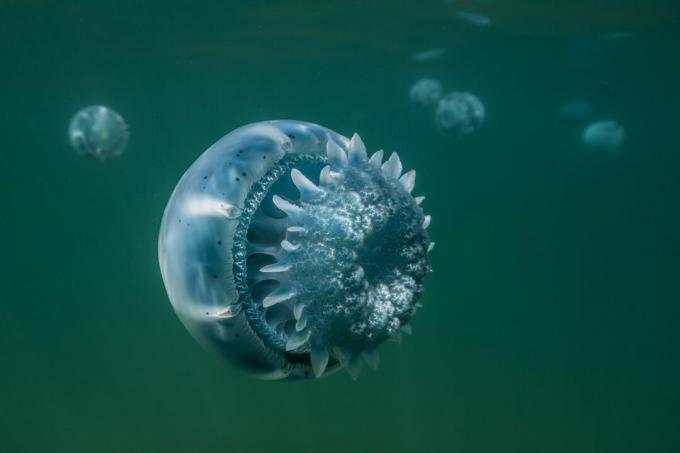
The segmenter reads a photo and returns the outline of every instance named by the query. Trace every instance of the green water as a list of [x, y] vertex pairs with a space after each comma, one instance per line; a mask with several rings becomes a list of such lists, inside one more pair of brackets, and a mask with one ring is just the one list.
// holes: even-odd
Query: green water
[[[460, 452], [680, 452], [680, 237], [678, 107], [680, 103], [680, 5], [675, 1], [587, 0], [464, 2], [387, 0], [322, 3], [317, 1], [195, 2], [1, 0], [0, 9], [0, 114], [2, 137], [0, 177], [0, 451], [285, 452], [443, 451]], [[346, 135], [359, 131], [370, 149], [398, 150], [406, 167], [418, 169], [416, 193], [426, 195], [425, 208], [433, 217], [433, 268], [411, 338], [384, 346], [378, 372], [366, 371], [356, 383], [344, 372], [318, 382], [286, 383], [256, 381], [210, 356], [185, 331], [169, 305], [157, 265], [156, 239], [163, 208], [180, 175], [203, 150], [227, 132], [247, 123], [276, 117], [314, 121]], [[447, 88], [475, 91], [487, 105], [487, 122], [476, 135], [453, 141], [436, 132], [431, 114], [407, 103], [409, 84], [423, 76], [438, 77]], [[103, 163], [78, 156], [67, 144], [66, 127], [75, 110], [90, 104], [106, 104], [123, 114], [132, 128], [127, 154]], [[599, 117], [613, 117], [627, 128], [626, 144], [615, 154], [592, 153], [579, 143], [579, 128], [561, 121], [556, 111], [572, 97], [591, 100]], [[480, 11], [492, 17], [492, 25], [478, 29], [453, 18], [458, 9]], [[442, 60], [414, 63], [412, 53], [436, 47], [449, 49]], [[607, 42], [600, 34], [634, 31], [635, 37]]]

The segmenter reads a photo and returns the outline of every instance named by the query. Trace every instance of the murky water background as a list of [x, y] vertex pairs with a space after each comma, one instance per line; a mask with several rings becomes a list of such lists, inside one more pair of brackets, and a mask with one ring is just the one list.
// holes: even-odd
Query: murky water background
[[[680, 6], [674, 1], [374, 1], [146, 2], [24, 1], [0, 0], [0, 128], [3, 138], [0, 173], [0, 451], [190, 451], [213, 452], [296, 451], [617, 452], [674, 452], [680, 448], [679, 264], [680, 242], [678, 106], [680, 102]], [[345, 372], [315, 383], [258, 382], [215, 360], [190, 337], [176, 318], [164, 293], [156, 258], [157, 232], [165, 203], [181, 174], [206, 147], [239, 125], [275, 117], [314, 121], [346, 135], [359, 131], [370, 149], [398, 150], [406, 166], [419, 171], [415, 192], [426, 195], [425, 208], [433, 215], [434, 269], [410, 338], [383, 348], [381, 368], [353, 382]], [[420, 77], [437, 77], [447, 89], [477, 93], [487, 107], [487, 122], [478, 133], [457, 141], [436, 132], [431, 113], [408, 104], [408, 87]], [[132, 128], [129, 147], [124, 156], [104, 163], [78, 156], [69, 146], [65, 129], [75, 111], [88, 104], [106, 104], [123, 114]], [[580, 128], [562, 121], [557, 113], [564, 102], [578, 97], [592, 103], [597, 119], [614, 118], [626, 127], [626, 142], [616, 154], [594, 153], [580, 145]], [[486, 14], [492, 23], [480, 28], [455, 16], [461, 10]], [[416, 63], [413, 53], [445, 47], [440, 59]]]

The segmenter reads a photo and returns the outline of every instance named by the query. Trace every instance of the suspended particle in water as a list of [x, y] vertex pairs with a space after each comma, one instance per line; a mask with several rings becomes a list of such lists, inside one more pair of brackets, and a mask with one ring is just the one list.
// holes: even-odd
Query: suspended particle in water
[[636, 37], [636, 33], [629, 31], [620, 31], [616, 32], [608, 33], [600, 35], [601, 39], [612, 41], [616, 41], [627, 40], [632, 39]]
[[68, 131], [70, 143], [79, 154], [91, 156], [103, 160], [121, 155], [125, 150], [129, 136], [129, 128], [122, 116], [113, 110], [105, 106], [88, 106], [77, 112], [70, 122]]
[[438, 128], [445, 133], [454, 137], [458, 137], [470, 134], [480, 128], [484, 121], [485, 117], [485, 109], [483, 104], [479, 98], [473, 94], [465, 92], [452, 92], [441, 98], [438, 104], [435, 115], [435, 122]]
[[363, 360], [372, 368], [378, 365], [378, 349], [387, 339], [401, 339], [401, 332], [410, 333], [410, 323], [424, 289], [424, 278], [430, 271], [428, 252], [434, 247], [427, 232], [431, 219], [420, 206], [424, 198], [411, 196], [416, 178], [413, 170], [402, 173], [402, 163], [395, 152], [384, 163], [382, 149], [369, 158], [362, 140], [356, 134], [350, 139], [319, 125], [297, 121], [268, 121], [244, 126], [224, 136], [195, 161], [178, 183], [166, 207], [159, 236], [159, 262], [167, 293], [179, 318], [200, 343], [252, 375], [265, 379], [286, 379], [323, 377], [343, 367], [356, 378]]
[[611, 152], [615, 151], [623, 144], [625, 137], [625, 130], [620, 124], [612, 120], [606, 120], [592, 123], [585, 128], [582, 135], [582, 141], [585, 146], [594, 150]]
[[409, 93], [409, 100], [415, 104], [422, 106], [430, 106], [436, 104], [442, 96], [443, 91], [441, 83], [435, 79], [426, 78], [416, 81], [411, 87]]

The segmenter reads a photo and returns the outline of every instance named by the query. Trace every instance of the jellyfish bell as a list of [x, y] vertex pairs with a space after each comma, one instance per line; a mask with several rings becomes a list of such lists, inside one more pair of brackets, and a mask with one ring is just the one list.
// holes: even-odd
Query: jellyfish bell
[[585, 146], [596, 151], [603, 151], [612, 152], [617, 150], [623, 144], [625, 137], [625, 129], [618, 122], [611, 120], [605, 120], [589, 124], [584, 130], [582, 134], [582, 141]]
[[88, 106], [78, 111], [70, 122], [68, 130], [69, 140], [73, 148], [81, 155], [86, 155], [103, 160], [121, 155], [125, 150], [129, 136], [129, 128], [122, 116], [115, 111], [105, 106]]
[[402, 331], [408, 332], [430, 268], [428, 254], [433, 245], [426, 230], [431, 221], [419, 205], [424, 198], [411, 196], [415, 181], [415, 171], [405, 172], [396, 152], [383, 162], [383, 150], [368, 157], [365, 146], [357, 134], [350, 139], [321, 126], [305, 122], [284, 120], [255, 123], [237, 129], [216, 142], [195, 161], [176, 185], [165, 210], [159, 236], [159, 263], [169, 299], [180, 320], [202, 345], [254, 376], [265, 379], [320, 378], [344, 367], [355, 378], [364, 360], [371, 368], [378, 365], [378, 348], [388, 339], [399, 339]]
[[436, 104], [442, 96], [443, 91], [441, 83], [437, 80], [428, 78], [424, 78], [417, 81], [412, 85], [409, 91], [409, 98], [411, 102], [420, 106], [431, 106]]
[[460, 92], [452, 92], [440, 99], [438, 103], [435, 115], [435, 123], [440, 130], [448, 135], [455, 137], [459, 137], [473, 133], [481, 127], [485, 119], [485, 107], [479, 98], [472, 93]]

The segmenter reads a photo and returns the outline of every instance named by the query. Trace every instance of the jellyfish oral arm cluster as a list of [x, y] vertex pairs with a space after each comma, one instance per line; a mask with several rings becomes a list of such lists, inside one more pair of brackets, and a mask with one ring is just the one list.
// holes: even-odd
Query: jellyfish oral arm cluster
[[383, 162], [382, 150], [369, 157], [358, 134], [349, 139], [319, 125], [295, 121], [272, 121], [252, 124], [233, 131], [211, 147], [189, 168], [176, 187], [165, 210], [159, 237], [159, 261], [168, 296], [181, 321], [200, 343], [254, 376], [266, 379], [322, 377], [344, 367], [355, 378], [363, 361], [372, 367], [377, 366], [379, 345], [408, 331], [430, 267], [427, 254], [434, 247], [426, 231], [430, 221], [419, 206], [423, 198], [410, 195], [415, 185], [415, 171], [402, 172], [402, 164], [396, 152]]

